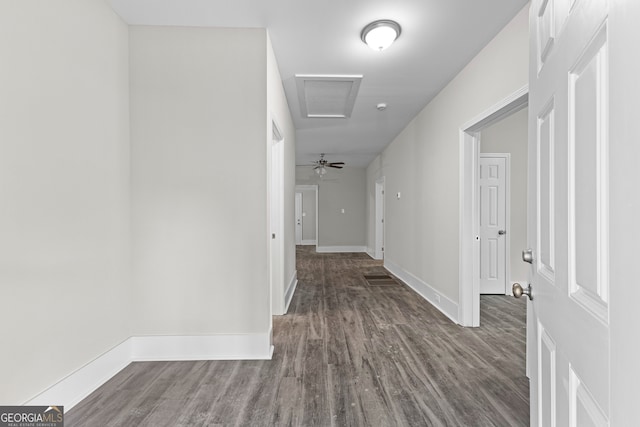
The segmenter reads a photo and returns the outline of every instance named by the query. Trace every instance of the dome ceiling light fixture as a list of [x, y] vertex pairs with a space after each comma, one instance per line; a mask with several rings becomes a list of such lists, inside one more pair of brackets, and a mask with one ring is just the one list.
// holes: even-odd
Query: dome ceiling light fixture
[[377, 20], [365, 26], [361, 33], [361, 40], [373, 50], [381, 51], [389, 47], [401, 34], [401, 27], [397, 22], [390, 20]]

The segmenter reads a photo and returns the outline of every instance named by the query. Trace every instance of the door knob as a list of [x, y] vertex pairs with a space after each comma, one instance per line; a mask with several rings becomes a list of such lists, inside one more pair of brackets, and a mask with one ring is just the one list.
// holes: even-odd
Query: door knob
[[506, 230], [499, 230], [498, 233], [500, 235], [505, 235], [507, 233]]
[[530, 248], [522, 251], [522, 260], [525, 262], [532, 264], [534, 259], [533, 254], [533, 249], [531, 249]]
[[520, 298], [523, 294], [528, 296], [529, 300], [533, 300], [532, 292], [532, 288], [530, 284], [525, 288], [523, 289], [521, 285], [518, 283], [514, 283], [512, 287], [512, 291], [515, 298]]

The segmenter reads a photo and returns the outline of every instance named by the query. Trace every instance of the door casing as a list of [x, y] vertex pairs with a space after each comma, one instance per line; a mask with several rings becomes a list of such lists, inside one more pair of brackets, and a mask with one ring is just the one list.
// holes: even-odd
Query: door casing
[[375, 247], [374, 258], [378, 260], [384, 259], [384, 229], [385, 231], [384, 222], [384, 198], [385, 178], [381, 177], [380, 179], [376, 180], [375, 185]]
[[480, 147], [480, 134], [481, 130], [528, 106], [528, 86], [527, 84], [460, 127], [459, 151], [460, 155], [460, 189], [459, 276], [459, 290], [458, 323], [463, 326], [476, 327], [480, 325], [480, 300], [479, 259], [480, 255], [477, 193], [478, 179], [478, 167]]
[[272, 314], [279, 315], [284, 314], [285, 308], [284, 259], [284, 243], [283, 239], [284, 225], [284, 140], [275, 121], [272, 121], [272, 134], [268, 167], [269, 173], [269, 234], [268, 239], [269, 243], [271, 303]]
[[[315, 225], [314, 223], [315, 231], [315, 243], [316, 249], [318, 244], [318, 209], [318, 185], [295, 185], [295, 191], [298, 192], [309, 191], [313, 191], [315, 196]], [[307, 244], [303, 237], [302, 244]]]
[[302, 193], [297, 191], [295, 193], [295, 237], [296, 245], [302, 245], [303, 222], [302, 211], [303, 207], [302, 202]]

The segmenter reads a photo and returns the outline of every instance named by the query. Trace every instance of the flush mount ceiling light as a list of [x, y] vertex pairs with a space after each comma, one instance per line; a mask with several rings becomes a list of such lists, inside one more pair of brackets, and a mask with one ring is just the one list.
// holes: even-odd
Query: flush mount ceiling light
[[387, 48], [400, 36], [401, 28], [397, 22], [390, 20], [377, 20], [365, 26], [361, 33], [361, 38], [364, 43], [368, 45], [371, 49], [381, 51]]

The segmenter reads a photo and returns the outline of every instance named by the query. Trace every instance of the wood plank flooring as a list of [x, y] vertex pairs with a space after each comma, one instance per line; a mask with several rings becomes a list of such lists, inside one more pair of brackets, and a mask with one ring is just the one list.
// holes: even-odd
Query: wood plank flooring
[[527, 426], [529, 421], [528, 380], [525, 376], [525, 303], [510, 297], [488, 296], [481, 298], [481, 328], [460, 328], [406, 286], [368, 286], [363, 276], [387, 274], [380, 263], [363, 254], [317, 254], [306, 247], [299, 247], [297, 253], [298, 287], [287, 315], [274, 318], [274, 356], [272, 361], [137, 362], [131, 364], [66, 414], [66, 426], [428, 426]]

